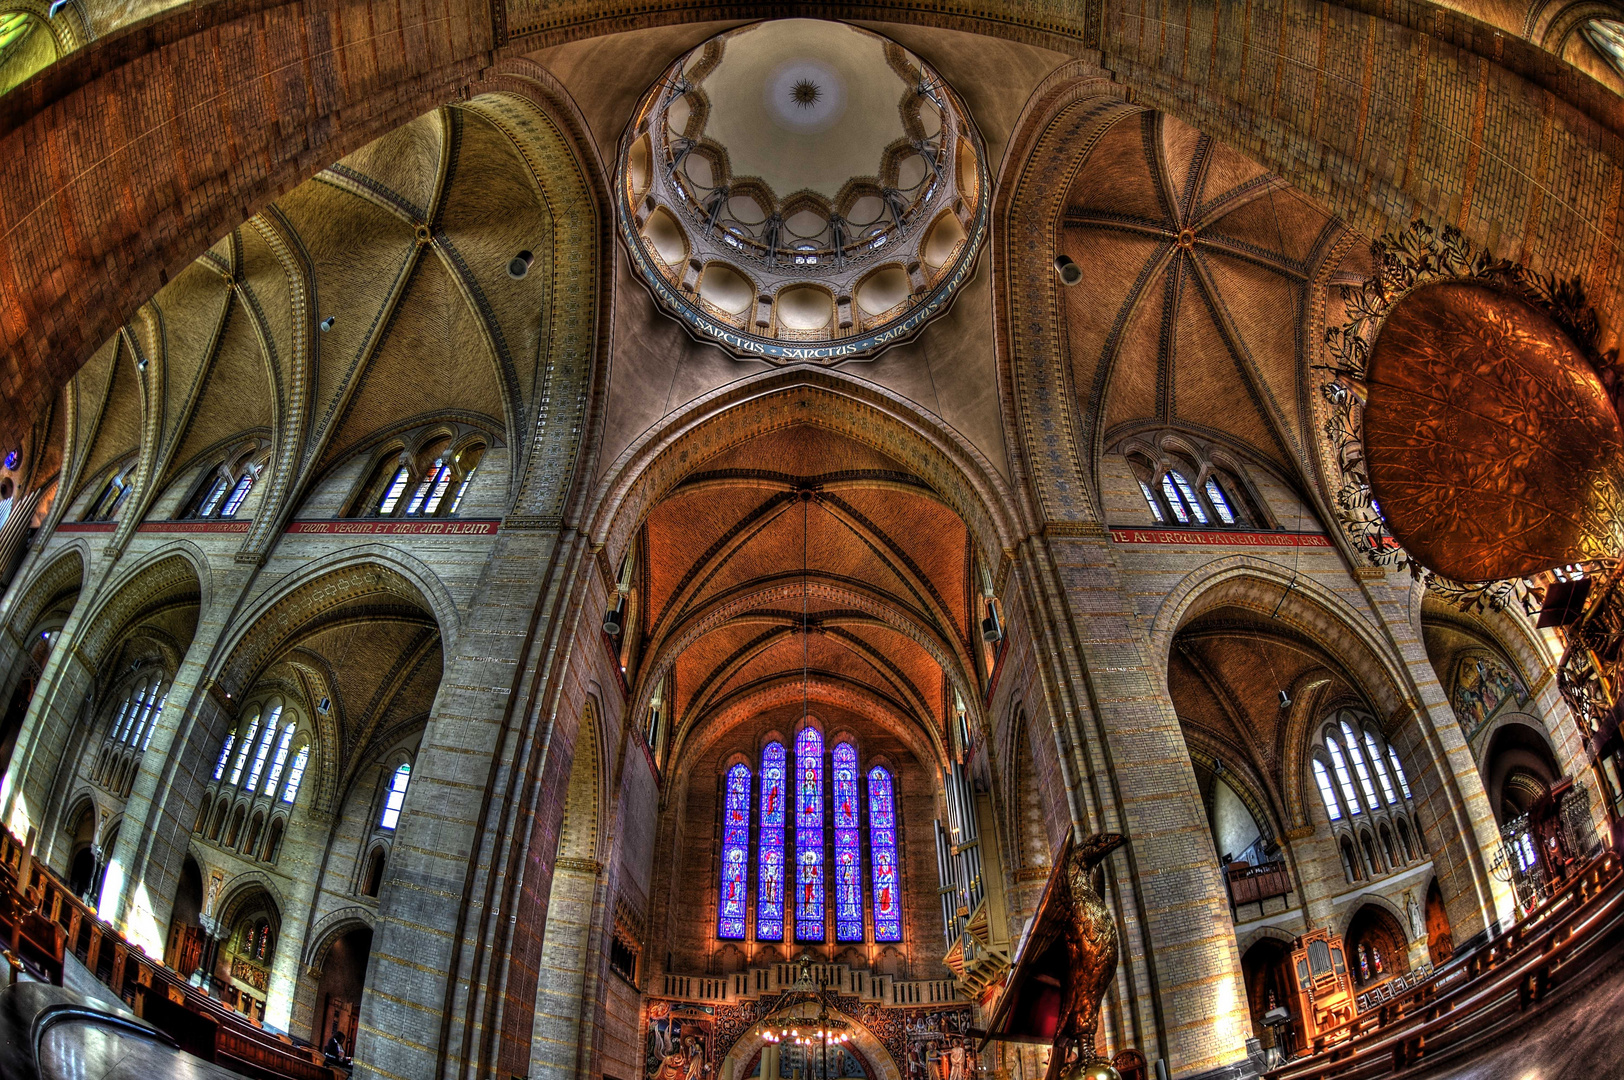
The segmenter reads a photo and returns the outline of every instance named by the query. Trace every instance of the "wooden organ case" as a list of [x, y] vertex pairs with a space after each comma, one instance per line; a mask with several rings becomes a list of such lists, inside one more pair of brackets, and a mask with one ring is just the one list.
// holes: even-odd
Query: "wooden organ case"
[[1325, 929], [1310, 931], [1296, 940], [1291, 956], [1298, 1011], [1301, 1021], [1306, 1047], [1313, 1050], [1327, 1033], [1352, 1020], [1357, 1012], [1353, 982], [1346, 962], [1344, 940]]

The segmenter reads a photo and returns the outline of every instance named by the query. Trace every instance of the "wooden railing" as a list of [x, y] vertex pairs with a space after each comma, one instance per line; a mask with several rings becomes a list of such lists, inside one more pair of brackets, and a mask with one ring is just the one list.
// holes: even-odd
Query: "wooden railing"
[[[91, 973], [144, 1019], [170, 1036], [186, 1051], [256, 1080], [334, 1080], [336, 1071], [322, 1064], [320, 1052], [294, 1047], [189, 984], [185, 979], [122, 938], [50, 871], [34, 859], [9, 831], [0, 830], [0, 929], [4, 929], [13, 982], [21, 969], [61, 986], [65, 953], [71, 951]], [[48, 938], [55, 938], [54, 966], [51, 961]]]
[[1624, 939], [1624, 862], [1611, 850], [1591, 862], [1536, 911], [1485, 946], [1438, 969], [1433, 978], [1316, 1037], [1312, 1053], [1267, 1074], [1273, 1080], [1317, 1080], [1382, 1076], [1466, 1047], [1544, 999], [1552, 987]]
[[1256, 866], [1231, 866], [1226, 873], [1232, 908], [1251, 903], [1259, 903], [1270, 898], [1288, 895], [1292, 890], [1291, 880], [1284, 862], [1274, 862]]

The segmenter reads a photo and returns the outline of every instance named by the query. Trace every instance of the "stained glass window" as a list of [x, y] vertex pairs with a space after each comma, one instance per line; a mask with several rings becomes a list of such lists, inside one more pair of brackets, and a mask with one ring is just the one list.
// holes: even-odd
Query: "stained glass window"
[[148, 716], [143, 736], [141, 740], [140, 749], [144, 752], [150, 744], [156, 725], [157, 717], [161, 714], [167, 698], [166, 694], [159, 698]]
[[761, 775], [758, 894], [756, 940], [782, 941], [784, 934], [785, 909], [784, 902], [786, 795], [786, 752], [783, 744], [774, 741], [763, 749]]
[[216, 768], [213, 774], [213, 779], [217, 781], [222, 777], [236, 739], [236, 732], [234, 730], [227, 735], [222, 747]]
[[883, 766], [876, 766], [868, 771], [869, 821], [871, 847], [875, 940], [881, 942], [902, 941], [899, 880], [897, 862], [897, 831], [893, 781], [890, 773]]
[[1154, 494], [1142, 478], [1138, 483], [1155, 520], [1159, 523], [1165, 523], [1165, 516]]
[[1215, 477], [1210, 477], [1205, 486], [1205, 491], [1221, 521], [1226, 525], [1236, 525], [1236, 517], [1220, 485]]
[[1163, 475], [1161, 486], [1174, 515], [1180, 523], [1189, 523], [1189, 512], [1178, 490], [1174, 485], [1171, 472]]
[[211, 515], [219, 504], [227, 489], [227, 482], [225, 478], [217, 477], [202, 501], [198, 513], [198, 517], [207, 517]]
[[857, 752], [850, 743], [840, 742], [832, 751], [835, 873], [836, 937], [838, 941], [863, 941], [863, 876], [861, 862], [860, 805]]
[[397, 470], [382, 498], [377, 511], [383, 515], [391, 514], [396, 506], [409, 479], [409, 471], [403, 466]]
[[1583, 26], [1583, 33], [1592, 46], [1620, 73], [1624, 75], [1624, 22], [1608, 18], [1595, 18], [1587, 21]]
[[1334, 793], [1327, 770], [1323, 762], [1315, 758], [1312, 763], [1315, 779], [1329, 818], [1333, 822], [1341, 820], [1342, 814]]
[[1171, 470], [1167, 475], [1171, 477], [1184, 499], [1197, 522], [1204, 525], [1209, 522], [1205, 511], [1185, 476], [1177, 470]]
[[795, 933], [798, 940], [822, 941], [825, 933], [825, 899], [823, 829], [823, 741], [821, 732], [811, 726], [798, 733], [795, 741], [796, 793], [796, 862], [797, 868]]
[[751, 773], [746, 765], [740, 763], [733, 766], [726, 775], [720, 897], [718, 912], [718, 936], [727, 939], [743, 939], [746, 931], [747, 892], [747, 854], [749, 842], [749, 819], [751, 787]]
[[233, 518], [250, 491], [255, 479], [254, 471], [250, 469], [237, 481], [220, 513], [221, 518]]

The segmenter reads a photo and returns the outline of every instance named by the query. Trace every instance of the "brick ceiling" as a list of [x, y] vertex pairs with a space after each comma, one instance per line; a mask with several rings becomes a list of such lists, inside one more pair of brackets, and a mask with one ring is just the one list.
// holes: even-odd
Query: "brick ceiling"
[[639, 618], [649, 670], [672, 672], [678, 730], [690, 745], [713, 720], [736, 726], [741, 716], [782, 717], [786, 697], [799, 701], [805, 666], [809, 710], [863, 714], [917, 746], [927, 745], [923, 732], [944, 730], [954, 701], [941, 661], [960, 662], [969, 655], [974, 614], [969, 534], [960, 519], [901, 464], [875, 451], [808, 425], [773, 431], [706, 462], [677, 485], [648, 516], [638, 541], [646, 563], [638, 579], [647, 598]]

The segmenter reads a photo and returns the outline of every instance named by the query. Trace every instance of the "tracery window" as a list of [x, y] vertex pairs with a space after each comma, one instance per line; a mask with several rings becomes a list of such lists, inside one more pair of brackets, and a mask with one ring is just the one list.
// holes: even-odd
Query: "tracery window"
[[1213, 462], [1183, 435], [1168, 435], [1157, 441], [1134, 436], [1121, 447], [1146, 505], [1156, 523], [1208, 528], [1251, 528], [1263, 521], [1263, 516], [1252, 508], [1252, 501], [1232, 469]]
[[167, 696], [164, 684], [165, 674], [161, 669], [151, 668], [137, 674], [108, 725], [102, 749], [92, 769], [92, 780], [115, 794], [126, 797], [133, 788], [139, 758], [149, 746]]
[[[822, 732], [810, 726], [795, 736], [793, 774], [785, 744], [773, 739], [761, 749], [759, 790], [753, 801], [749, 765], [735, 761], [722, 777], [722, 820], [719, 874], [718, 938], [735, 941], [747, 936], [751, 825], [755, 825], [755, 940], [784, 941], [792, 903], [795, 941], [827, 940], [830, 920], [836, 942], [863, 942], [871, 910], [874, 942], [902, 941], [901, 902], [894, 778], [886, 766], [875, 764], [864, 774], [856, 745], [843, 737], [826, 750]], [[795, 884], [786, 896], [786, 839], [791, 801], [794, 807]], [[865, 826], [870, 860], [864, 863]]]
[[795, 739], [797, 783], [796, 844], [797, 883], [796, 908], [796, 936], [798, 940], [821, 941], [824, 936], [824, 911], [825, 893], [823, 837], [823, 741], [821, 732], [809, 725]]
[[354, 502], [351, 516], [428, 518], [457, 515], [488, 445], [483, 436], [459, 433], [430, 440], [420, 451], [412, 452], [399, 447], [379, 460]]
[[403, 762], [395, 770], [391, 776], [379, 824], [381, 828], [392, 829], [397, 827], [410, 777], [411, 765]]
[[883, 766], [875, 766], [868, 773], [871, 847], [876, 942], [902, 941], [899, 875], [897, 859], [897, 833], [893, 783], [891, 775]]
[[1395, 750], [1386, 742], [1376, 720], [1358, 709], [1341, 708], [1328, 718], [1319, 735], [1319, 748], [1311, 749], [1311, 768], [1334, 833], [1338, 838], [1350, 882], [1360, 877], [1394, 872], [1426, 852], [1411, 842], [1412, 794]]
[[[308, 737], [302, 737], [300, 715], [282, 699], [274, 696], [245, 705], [244, 718], [223, 737], [195, 831], [227, 847], [235, 847], [241, 839], [243, 855], [274, 863], [279, 855], [286, 828], [285, 807], [296, 801], [311, 749]], [[251, 824], [239, 832], [239, 824], [246, 819]]]
[[726, 939], [743, 939], [746, 931], [747, 891], [747, 873], [751, 776], [749, 767], [739, 762], [730, 768], [726, 776], [722, 846], [722, 872], [718, 913], [718, 937]]
[[837, 941], [863, 941], [861, 842], [859, 826], [858, 766], [856, 748], [847, 742], [839, 742], [834, 748], [832, 756], [833, 768], [836, 936]]
[[760, 859], [757, 910], [757, 940], [782, 941], [784, 936], [785, 898], [783, 886], [785, 870], [786, 770], [786, 751], [781, 743], [775, 741], [768, 744], [763, 750], [759, 837]]
[[201, 519], [229, 519], [234, 517], [243, 505], [264, 468], [269, 448], [267, 443], [256, 441], [244, 449], [240, 448], [225, 460], [203, 474], [193, 494], [184, 504], [179, 517]]

